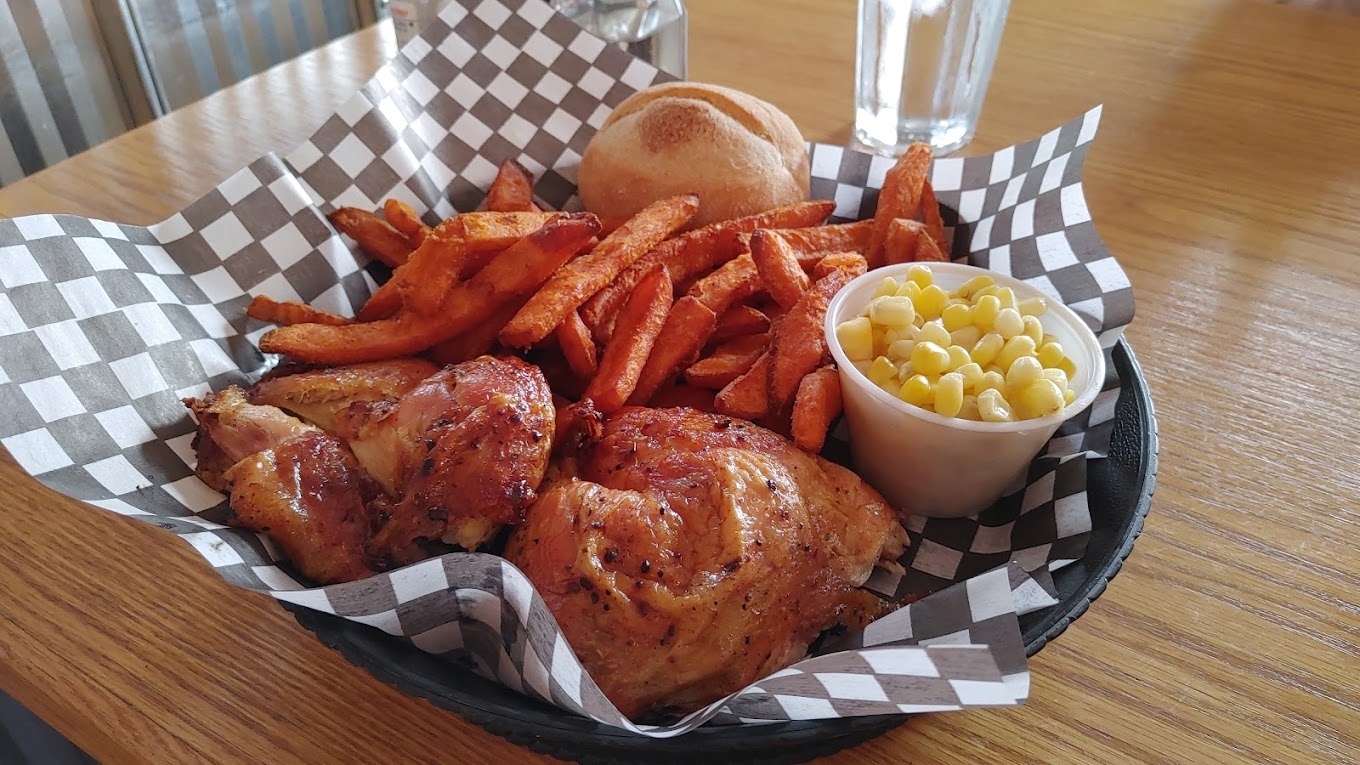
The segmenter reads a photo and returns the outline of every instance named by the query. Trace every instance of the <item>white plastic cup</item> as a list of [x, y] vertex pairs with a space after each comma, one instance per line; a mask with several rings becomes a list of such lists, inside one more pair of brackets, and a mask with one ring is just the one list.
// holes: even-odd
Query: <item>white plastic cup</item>
[[1074, 312], [1039, 290], [1016, 279], [984, 269], [956, 263], [929, 263], [936, 284], [950, 292], [974, 276], [989, 275], [998, 285], [1012, 288], [1017, 299], [1044, 297], [1049, 309], [1040, 319], [1046, 333], [1054, 336], [1077, 367], [1070, 385], [1076, 396], [1072, 404], [1047, 417], [1003, 423], [969, 421], [940, 415], [902, 401], [870, 381], [852, 363], [838, 344], [835, 329], [841, 323], [861, 315], [886, 276], [904, 280], [912, 262], [874, 269], [850, 282], [830, 302], [825, 328], [826, 339], [839, 370], [845, 418], [849, 431], [852, 458], [856, 471], [893, 505], [912, 514], [930, 517], [961, 517], [975, 514], [991, 506], [1009, 487], [1023, 479], [1028, 466], [1063, 422], [1087, 408], [1099, 392], [1105, 377], [1104, 357], [1096, 336]]

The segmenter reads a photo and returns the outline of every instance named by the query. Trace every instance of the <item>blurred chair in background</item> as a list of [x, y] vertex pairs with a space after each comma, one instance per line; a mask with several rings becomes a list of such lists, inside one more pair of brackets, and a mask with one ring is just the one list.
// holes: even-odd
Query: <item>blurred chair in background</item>
[[238, 81], [372, 23], [386, 15], [386, 0], [0, 0], [0, 187]]

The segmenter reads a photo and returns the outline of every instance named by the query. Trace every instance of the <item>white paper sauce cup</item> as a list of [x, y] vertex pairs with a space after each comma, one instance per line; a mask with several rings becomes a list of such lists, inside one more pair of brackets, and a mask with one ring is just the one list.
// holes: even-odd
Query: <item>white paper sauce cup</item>
[[1088, 407], [1101, 389], [1105, 374], [1104, 357], [1097, 338], [1080, 317], [1051, 297], [1017, 279], [976, 267], [953, 263], [929, 263], [936, 284], [950, 292], [974, 276], [989, 275], [998, 285], [1012, 288], [1017, 299], [1044, 297], [1049, 309], [1040, 319], [1046, 333], [1054, 336], [1077, 367], [1070, 386], [1077, 396], [1071, 405], [1044, 418], [999, 423], [971, 421], [939, 415], [907, 403], [880, 388], [854, 367], [837, 342], [835, 328], [842, 322], [860, 316], [886, 276], [903, 281], [912, 262], [874, 269], [850, 282], [830, 303], [825, 326], [826, 339], [839, 370], [853, 462], [857, 472], [893, 505], [912, 514], [933, 517], [964, 517], [985, 510], [1023, 476], [1029, 464], [1063, 422]]

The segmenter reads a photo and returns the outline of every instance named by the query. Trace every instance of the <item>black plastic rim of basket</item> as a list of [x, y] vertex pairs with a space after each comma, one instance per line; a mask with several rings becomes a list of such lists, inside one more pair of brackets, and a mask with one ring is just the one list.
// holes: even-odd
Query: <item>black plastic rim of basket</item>
[[[651, 739], [578, 717], [531, 699], [455, 665], [437, 659], [374, 628], [301, 607], [283, 603], [303, 627], [314, 632], [319, 640], [380, 680], [466, 718], [498, 736], [542, 754], [589, 764], [628, 762], [644, 757], [652, 763], [690, 762], [698, 755], [712, 763], [735, 762], [770, 765], [802, 762], [862, 743], [906, 722], [909, 716], [860, 717], [747, 726], [705, 726], [678, 738]], [[1061, 634], [1100, 597], [1132, 551], [1150, 508], [1157, 475], [1159, 442], [1153, 402], [1144, 376], [1129, 344], [1121, 339], [1113, 350], [1113, 361], [1123, 389], [1116, 407], [1114, 435], [1107, 459], [1094, 461], [1088, 488], [1092, 508], [1125, 505], [1105, 526], [1096, 522], [1085, 558], [1054, 572], [1061, 599], [1057, 606], [1021, 618], [1027, 656], [1032, 656]], [[1065, 596], [1061, 592], [1080, 580]]]

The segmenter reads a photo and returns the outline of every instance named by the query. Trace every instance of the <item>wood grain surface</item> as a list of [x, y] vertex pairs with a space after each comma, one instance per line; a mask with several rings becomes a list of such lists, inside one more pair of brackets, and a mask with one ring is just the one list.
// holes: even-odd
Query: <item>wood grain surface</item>
[[[1032, 137], [1102, 101], [1106, 111], [1085, 171], [1087, 199], [1101, 233], [1133, 279], [1139, 314], [1128, 334], [1149, 377], [1162, 432], [1161, 474], [1146, 530], [1119, 578], [1085, 616], [1033, 660], [1033, 696], [1023, 707], [923, 717], [831, 760], [838, 763], [1077, 762], [1354, 762], [1360, 747], [1360, 609], [1360, 414], [1360, 159], [1360, 17], [1268, 3], [1221, 0], [1026, 0], [1013, 6], [977, 140], [966, 151], [979, 153]], [[519, 762], [542, 759], [371, 679], [319, 643], [267, 597], [229, 588], [186, 546], [165, 532], [66, 500], [29, 479], [6, 457], [0, 475], [0, 686], [105, 763]], [[0, 192], [0, 214], [71, 212], [141, 223], [160, 220], [266, 150], [286, 150], [311, 131], [393, 51], [389, 30], [369, 30], [327, 46]], [[785, 108], [812, 139], [842, 141], [849, 135], [855, 3], [848, 1], [691, 0], [691, 75], [754, 92]]]

